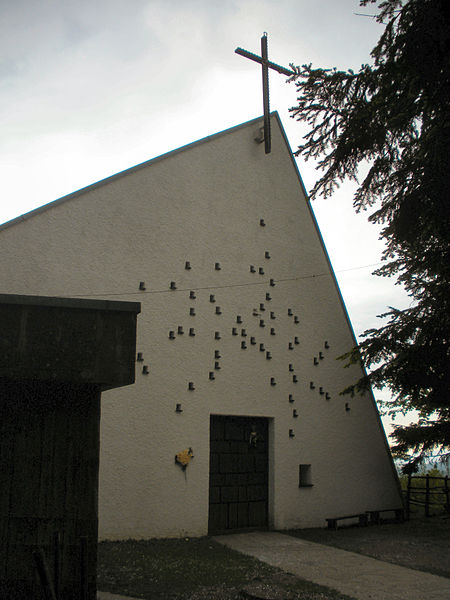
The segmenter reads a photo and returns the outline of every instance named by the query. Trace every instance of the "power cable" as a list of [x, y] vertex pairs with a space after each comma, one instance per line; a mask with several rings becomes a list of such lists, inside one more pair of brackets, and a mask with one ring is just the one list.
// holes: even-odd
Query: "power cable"
[[[73, 294], [69, 295], [65, 294], [63, 297], [86, 297], [90, 298], [97, 297], [105, 297], [124, 296], [150, 294], [169, 293], [191, 291], [226, 289], [230, 288], [255, 286], [262, 285], [268, 285], [269, 281], [259, 281], [255, 282], [240, 283], [225, 285], [203, 286], [198, 287], [192, 286], [187, 288], [183, 288], [156, 290], [141, 290], [134, 292], [121, 292], [94, 294]], [[274, 279], [272, 278], [275, 283], [302, 280], [325, 276], [330, 274], [325, 272], [326, 273], [320, 273], [288, 278]], [[334, 272], [339, 273], [346, 272], [380, 265], [383, 262], [374, 263], [345, 269], [341, 269]]]

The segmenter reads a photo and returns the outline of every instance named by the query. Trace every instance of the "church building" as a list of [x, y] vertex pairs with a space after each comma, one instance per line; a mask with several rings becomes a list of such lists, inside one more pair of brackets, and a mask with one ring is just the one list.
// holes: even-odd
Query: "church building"
[[355, 345], [355, 338], [316, 222], [277, 112], [272, 114], [272, 152], [266, 155], [261, 140], [262, 119], [252, 120], [131, 168], [39, 208], [0, 226], [0, 277], [1, 293], [139, 302], [135, 384], [102, 393], [99, 495], [99, 537], [105, 539], [196, 536], [252, 528], [282, 529], [327, 526], [324, 519], [402, 507], [398, 482], [373, 395], [350, 398], [339, 393], [360, 376], [359, 367], [346, 368], [337, 358]]

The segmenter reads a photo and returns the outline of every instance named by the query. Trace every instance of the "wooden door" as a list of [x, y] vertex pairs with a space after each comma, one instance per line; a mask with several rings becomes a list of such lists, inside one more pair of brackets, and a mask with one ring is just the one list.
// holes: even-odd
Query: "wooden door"
[[210, 475], [209, 498], [209, 534], [252, 528], [266, 528], [268, 521], [268, 419], [262, 418], [212, 415], [210, 422]]

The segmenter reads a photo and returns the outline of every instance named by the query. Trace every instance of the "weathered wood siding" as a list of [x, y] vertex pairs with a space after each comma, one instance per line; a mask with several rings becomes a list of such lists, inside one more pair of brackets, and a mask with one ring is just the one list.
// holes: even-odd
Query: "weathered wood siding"
[[89, 568], [89, 600], [95, 600], [96, 553], [98, 518], [98, 476], [100, 397], [99, 387], [92, 385], [70, 386], [66, 384], [39, 382], [15, 382], [0, 378], [0, 404], [2, 416], [0, 427], [0, 597], [5, 600], [32, 598], [39, 600], [42, 596], [34, 565], [33, 552], [43, 547], [53, 578], [54, 572], [55, 532], [60, 531], [62, 543], [60, 600], [74, 600], [80, 598], [80, 536], [88, 536]]

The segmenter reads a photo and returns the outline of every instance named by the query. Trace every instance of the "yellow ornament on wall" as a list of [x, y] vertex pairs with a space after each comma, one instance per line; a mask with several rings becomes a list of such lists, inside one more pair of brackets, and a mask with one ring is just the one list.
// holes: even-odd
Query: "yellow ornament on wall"
[[179, 452], [175, 455], [175, 463], [180, 465], [180, 467], [184, 470], [186, 469], [189, 463], [194, 456], [193, 451], [191, 447], [189, 447], [189, 448]]

